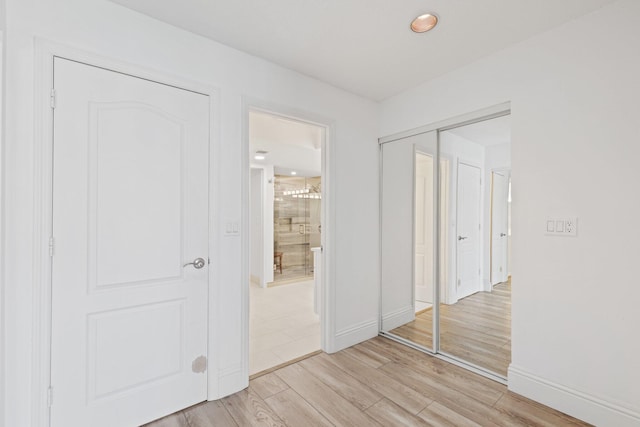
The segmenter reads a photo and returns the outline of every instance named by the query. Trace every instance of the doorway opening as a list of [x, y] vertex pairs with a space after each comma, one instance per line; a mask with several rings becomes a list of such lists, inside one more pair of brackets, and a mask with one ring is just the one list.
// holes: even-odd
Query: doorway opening
[[249, 114], [250, 210], [249, 374], [254, 375], [320, 350], [321, 346], [320, 323], [320, 285], [323, 209], [322, 150], [326, 132], [323, 126], [265, 111], [251, 110]]

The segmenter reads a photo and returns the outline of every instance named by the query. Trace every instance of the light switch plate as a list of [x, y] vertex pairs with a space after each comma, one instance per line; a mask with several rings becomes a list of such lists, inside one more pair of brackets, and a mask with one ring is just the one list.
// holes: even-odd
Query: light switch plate
[[553, 236], [577, 237], [577, 217], [548, 217], [545, 222], [545, 235]]

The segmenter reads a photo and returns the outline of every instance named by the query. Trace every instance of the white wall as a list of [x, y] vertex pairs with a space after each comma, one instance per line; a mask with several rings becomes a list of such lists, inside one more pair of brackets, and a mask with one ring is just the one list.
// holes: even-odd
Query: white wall
[[[32, 321], [34, 298], [34, 190], [34, 116], [36, 109], [34, 102], [34, 35], [174, 76], [194, 80], [217, 87], [219, 96], [215, 137], [219, 145], [219, 170], [212, 171], [223, 183], [213, 204], [217, 217], [214, 233], [223, 234], [223, 222], [247, 219], [242, 199], [243, 101], [253, 99], [328, 118], [333, 122], [333, 133], [330, 138], [332, 191], [334, 202], [330, 218], [336, 237], [333, 248], [325, 252], [329, 270], [328, 280], [336, 287], [334, 310], [331, 314], [329, 334], [335, 341], [332, 351], [377, 334], [378, 298], [378, 269], [374, 268], [378, 255], [378, 200], [377, 105], [309, 78], [146, 17], [103, 0], [7, 0], [5, 117], [7, 122], [5, 143], [6, 191], [6, 231], [2, 245], [5, 269], [3, 275], [6, 316], [6, 385], [11, 401], [3, 415], [7, 426], [27, 426], [34, 394]], [[242, 241], [248, 241], [241, 235], [221, 237], [214, 254], [215, 284], [219, 290], [216, 322], [226, 325], [218, 331], [219, 353], [210, 357], [210, 367], [220, 372], [217, 393], [223, 395], [246, 385], [246, 362], [241, 359], [242, 335], [241, 297], [247, 284], [241, 282]], [[358, 164], [358, 173], [353, 173], [353, 166]], [[353, 212], [368, 212], [364, 216]]]
[[[640, 209], [637, 185], [640, 180], [640, 152], [638, 120], [640, 116], [640, 61], [637, 50], [640, 45], [640, 1], [623, 0], [385, 101], [382, 105], [381, 135], [387, 135], [508, 101], [512, 109], [512, 159], [513, 205], [513, 230], [512, 363], [509, 373], [509, 388], [597, 425], [639, 425], [640, 419], [640, 341], [637, 337], [637, 326], [640, 322], [640, 288], [635, 267], [640, 256], [640, 229], [637, 225]], [[578, 216], [578, 238], [547, 237], [542, 233], [546, 216]]]
[[[0, 245], [4, 240], [5, 230], [4, 209], [5, 203], [4, 188], [5, 184], [4, 161], [4, 116], [3, 112], [4, 102], [4, 45], [5, 11], [5, 5], [4, 0], [0, 0], [0, 101], [0, 132]], [[4, 288], [2, 279], [0, 277], [0, 414], [5, 413], [5, 358], [5, 329]], [[0, 276], [4, 270], [4, 261], [0, 255]], [[0, 416], [0, 427], [5, 426]], [[0, 246], [0, 252], [4, 249]]]
[[511, 145], [508, 143], [485, 147], [485, 160], [483, 180], [485, 184], [485, 190], [483, 200], [483, 214], [484, 218], [483, 239], [483, 253], [484, 253], [482, 270], [483, 272], [483, 284], [486, 291], [492, 288], [490, 281], [491, 271], [491, 193], [492, 171], [497, 170], [507, 171], [511, 169]]

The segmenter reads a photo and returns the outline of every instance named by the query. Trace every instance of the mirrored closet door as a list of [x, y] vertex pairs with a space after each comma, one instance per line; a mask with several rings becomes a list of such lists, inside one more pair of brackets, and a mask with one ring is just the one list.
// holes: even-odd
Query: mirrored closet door
[[511, 351], [510, 325], [511, 321], [510, 299], [511, 283], [509, 270], [510, 222], [510, 123], [508, 114], [496, 115], [488, 119], [482, 119], [460, 126], [452, 126], [397, 139], [381, 144], [381, 323], [382, 333], [394, 339], [479, 369], [496, 378], [506, 379]]
[[436, 243], [436, 216], [437, 132], [428, 132], [382, 145], [382, 181], [382, 211], [381, 246], [382, 250], [381, 269], [382, 288], [381, 299], [383, 331], [433, 350], [434, 324], [433, 308], [435, 297], [436, 272], [434, 266]]

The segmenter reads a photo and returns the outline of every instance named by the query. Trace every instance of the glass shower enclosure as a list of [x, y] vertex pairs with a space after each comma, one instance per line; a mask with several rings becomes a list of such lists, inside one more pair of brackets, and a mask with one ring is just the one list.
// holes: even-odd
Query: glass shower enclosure
[[313, 277], [313, 255], [310, 248], [320, 246], [321, 225], [320, 221], [321, 203], [321, 177], [303, 177], [280, 175], [275, 175], [274, 191], [274, 282], [285, 282], [309, 278]]

